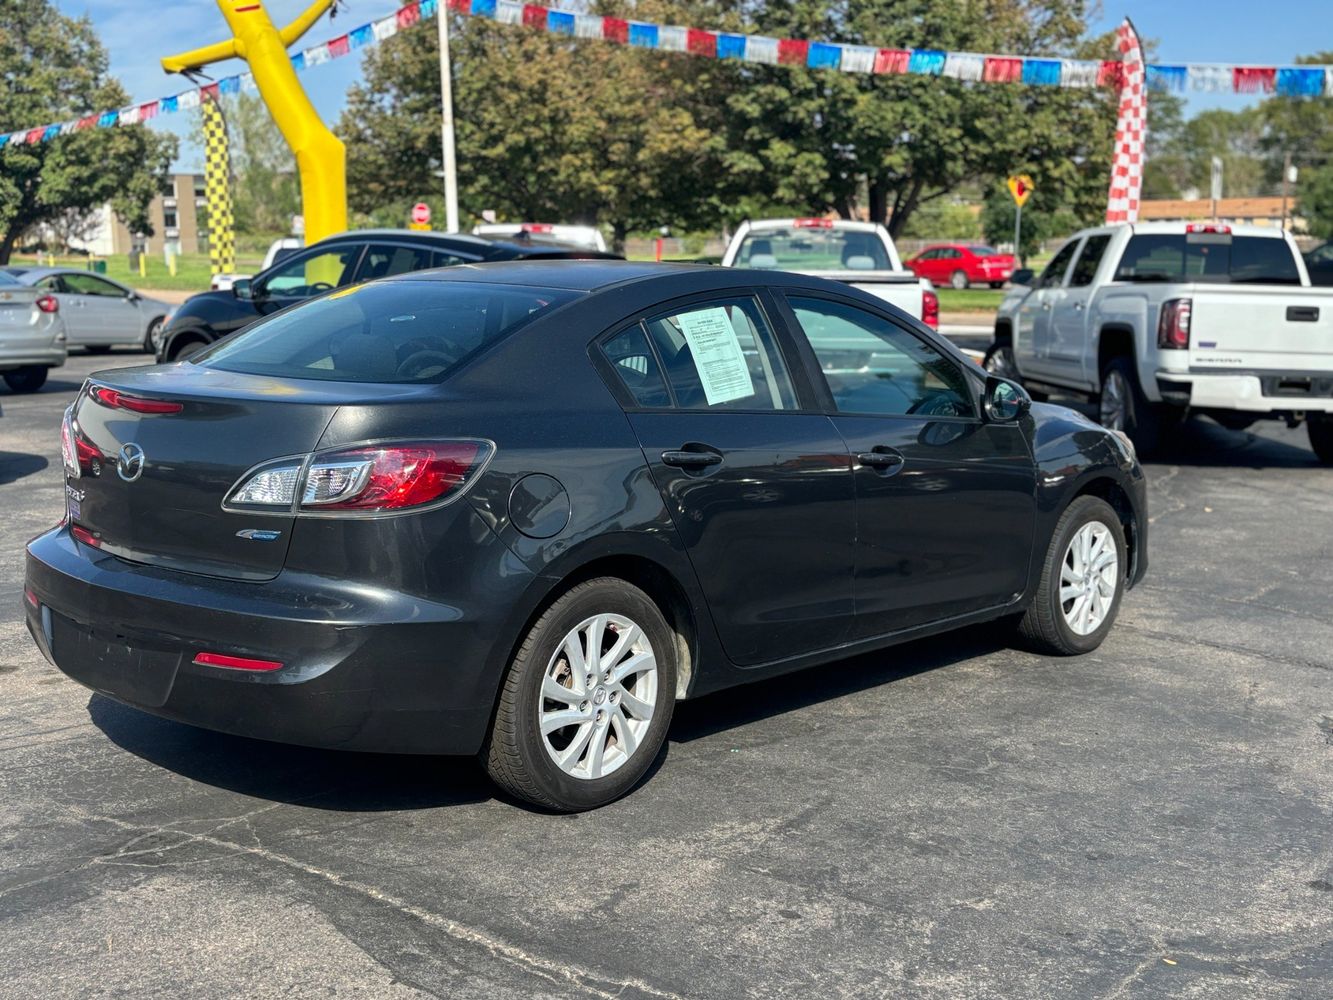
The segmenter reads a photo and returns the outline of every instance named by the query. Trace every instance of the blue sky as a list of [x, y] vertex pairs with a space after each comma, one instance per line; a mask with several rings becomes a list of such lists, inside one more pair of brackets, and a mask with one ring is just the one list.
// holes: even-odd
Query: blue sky
[[[1097, 31], [1111, 29], [1128, 13], [1144, 37], [1157, 40], [1156, 61], [1286, 64], [1298, 55], [1333, 46], [1333, 7], [1328, 0], [1271, 0], [1260, 7], [1250, 0], [1104, 0], [1104, 11], [1092, 27]], [[68, 15], [89, 14], [110, 53], [112, 71], [139, 102], [185, 89], [185, 82], [165, 75], [158, 66], [159, 57], [222, 39], [226, 27], [214, 0], [56, 0], [56, 5]], [[316, 106], [330, 122], [338, 117], [349, 86], [360, 77], [360, 60], [352, 57], [310, 69], [302, 78]], [[402, 0], [349, 0], [336, 22], [321, 21], [307, 36], [305, 44], [321, 41], [393, 11]], [[1211, 107], [1239, 108], [1259, 99], [1251, 95], [1189, 94], [1188, 113]], [[297, 15], [309, 0], [268, 0], [267, 7], [275, 22], [284, 23]], [[188, 128], [189, 115], [157, 120], [183, 136]], [[187, 144], [182, 146], [181, 168], [198, 167], [198, 152]], [[218, 77], [242, 70], [240, 62], [216, 69]]]

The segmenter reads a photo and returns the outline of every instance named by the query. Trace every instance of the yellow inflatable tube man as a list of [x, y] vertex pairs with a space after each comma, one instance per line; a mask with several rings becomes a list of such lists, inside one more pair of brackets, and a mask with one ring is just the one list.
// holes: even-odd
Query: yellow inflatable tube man
[[274, 26], [261, 2], [250, 0], [216, 0], [234, 37], [226, 41], [163, 59], [162, 66], [169, 73], [186, 73], [229, 58], [241, 58], [248, 63], [262, 97], [297, 160], [308, 244], [347, 229], [345, 151], [343, 144], [323, 123], [300, 84], [286, 50], [302, 37], [336, 1], [315, 0], [298, 18], [281, 30]]

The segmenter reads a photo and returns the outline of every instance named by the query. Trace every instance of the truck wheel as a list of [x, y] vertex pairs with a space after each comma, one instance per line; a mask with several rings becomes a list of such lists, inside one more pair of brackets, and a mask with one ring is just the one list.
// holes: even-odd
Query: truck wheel
[[1019, 377], [1011, 345], [993, 344], [988, 350], [984, 358], [982, 366], [987, 372], [1003, 378], [1018, 380]]
[[46, 383], [48, 375], [48, 368], [41, 366], [28, 366], [4, 373], [3, 378], [10, 390], [16, 394], [37, 392]]
[[959, 290], [964, 290], [968, 288], [970, 284], [968, 277], [962, 270], [957, 270], [950, 276], [950, 283], [953, 288]]
[[1140, 454], [1150, 454], [1159, 447], [1167, 429], [1179, 419], [1179, 412], [1171, 408], [1152, 404], [1143, 394], [1131, 358], [1118, 357], [1111, 360], [1102, 372], [1098, 406], [1099, 423], [1105, 427], [1126, 432]]
[[1307, 419], [1307, 430], [1312, 450], [1320, 461], [1326, 465], [1333, 465], [1333, 415], [1327, 414], [1310, 414]]

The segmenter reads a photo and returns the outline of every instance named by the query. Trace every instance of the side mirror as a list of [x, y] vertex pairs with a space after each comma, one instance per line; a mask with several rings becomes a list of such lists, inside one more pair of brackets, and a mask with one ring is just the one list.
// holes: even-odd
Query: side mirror
[[255, 297], [251, 279], [245, 278], [241, 278], [235, 280], [232, 286], [233, 295], [237, 298], [246, 301], [252, 301]]
[[1024, 268], [1016, 271], [1010, 276], [1010, 282], [1016, 286], [1030, 286], [1033, 282], [1036, 273], [1032, 269]]
[[140, 295], [135, 290], [128, 290], [125, 297], [130, 303], [138, 303], [141, 299]]
[[995, 376], [989, 376], [986, 381], [983, 402], [985, 413], [988, 420], [995, 423], [1011, 423], [1020, 419], [1030, 411], [1032, 401], [1026, 391], [1017, 383]]

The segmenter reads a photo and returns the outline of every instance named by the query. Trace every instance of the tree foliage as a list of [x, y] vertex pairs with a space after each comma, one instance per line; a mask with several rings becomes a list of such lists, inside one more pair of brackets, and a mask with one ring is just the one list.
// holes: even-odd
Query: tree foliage
[[[105, 129], [92, 128], [32, 145], [6, 145], [0, 152], [0, 263], [6, 262], [20, 237], [36, 225], [55, 222], [108, 202], [132, 230], [149, 232], [148, 205], [160, 189], [176, 150], [176, 139], [138, 125]], [[87, 17], [75, 19], [62, 15], [49, 0], [5, 0], [0, 9], [0, 134], [42, 123], [67, 120], [127, 104], [128, 96], [107, 71], [107, 57]]]

